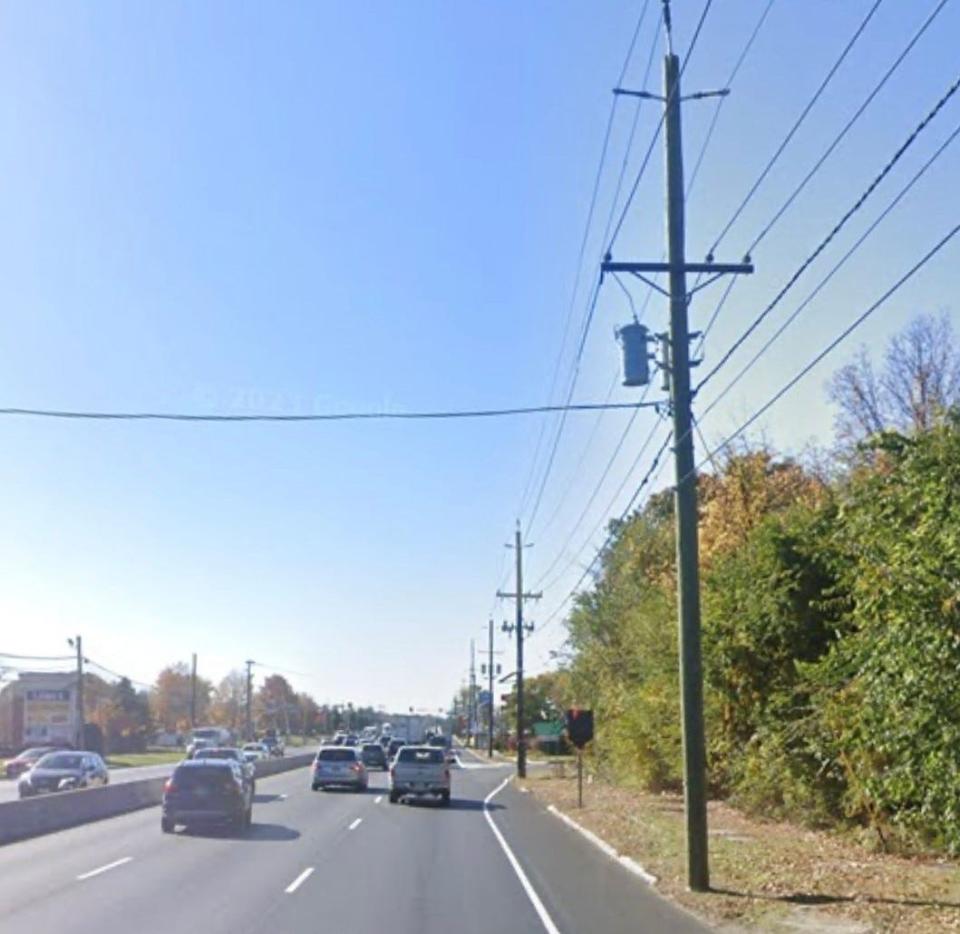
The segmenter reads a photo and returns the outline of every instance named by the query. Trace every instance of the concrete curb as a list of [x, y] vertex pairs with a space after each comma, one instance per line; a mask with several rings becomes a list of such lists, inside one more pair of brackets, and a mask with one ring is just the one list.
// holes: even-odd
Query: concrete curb
[[[112, 784], [106, 786], [41, 796], [17, 801], [0, 802], [0, 845], [41, 835], [159, 805], [166, 776]], [[281, 773], [309, 765], [314, 757], [313, 752], [300, 755], [256, 762], [256, 773], [257, 778]]]
[[656, 884], [657, 878], [646, 870], [641, 865], [631, 858], [619, 853], [614, 847], [558, 809], [553, 804], [547, 805], [547, 810], [583, 836], [609, 857], [617, 862], [627, 870], [642, 879], [652, 887]]

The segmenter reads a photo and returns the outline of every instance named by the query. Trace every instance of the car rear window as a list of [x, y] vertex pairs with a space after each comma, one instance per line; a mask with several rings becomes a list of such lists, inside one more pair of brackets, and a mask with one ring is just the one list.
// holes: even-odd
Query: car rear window
[[218, 766], [200, 767], [180, 768], [176, 769], [173, 775], [173, 784], [180, 789], [191, 789], [203, 786], [210, 787], [222, 787], [233, 783], [233, 774], [231, 769]]
[[200, 750], [195, 754], [194, 758], [199, 759], [237, 759], [237, 754], [234, 750], [218, 749], [208, 749], [206, 750]]
[[365, 744], [362, 748], [362, 752], [366, 753], [370, 752], [378, 754], [382, 754], [383, 751], [381, 746], [374, 744]]
[[350, 748], [333, 748], [331, 749], [324, 749], [319, 751], [317, 757], [317, 761], [334, 762], [340, 762], [355, 761], [356, 755], [355, 751]]
[[441, 750], [433, 748], [422, 748], [404, 747], [399, 752], [398, 761], [402, 763], [433, 764], [442, 764], [444, 761], [444, 756]]

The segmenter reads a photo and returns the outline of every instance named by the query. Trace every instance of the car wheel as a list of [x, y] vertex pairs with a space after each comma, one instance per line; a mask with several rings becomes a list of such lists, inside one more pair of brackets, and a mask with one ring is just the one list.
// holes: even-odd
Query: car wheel
[[247, 830], [251, 827], [253, 822], [252, 817], [252, 804], [245, 813], [244, 818], [244, 826]]
[[320, 790], [320, 785], [314, 782], [311, 786], [312, 791], [316, 792], [316, 791]]
[[389, 794], [389, 801], [391, 804], [395, 804], [399, 802], [400, 797], [397, 792], [391, 791]]
[[175, 828], [175, 822], [168, 818], [161, 818], [161, 831], [168, 834], [174, 832]]
[[443, 806], [449, 806], [451, 801], [451, 795], [449, 790], [441, 792], [441, 802]]

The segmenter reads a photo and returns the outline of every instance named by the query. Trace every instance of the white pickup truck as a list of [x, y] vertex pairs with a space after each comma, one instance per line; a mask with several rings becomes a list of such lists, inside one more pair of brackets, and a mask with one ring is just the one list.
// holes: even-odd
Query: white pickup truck
[[390, 788], [389, 799], [391, 803], [397, 803], [401, 798], [409, 796], [428, 796], [439, 797], [443, 805], [450, 805], [451, 785], [450, 773], [443, 749], [427, 746], [404, 746], [399, 749], [390, 769]]

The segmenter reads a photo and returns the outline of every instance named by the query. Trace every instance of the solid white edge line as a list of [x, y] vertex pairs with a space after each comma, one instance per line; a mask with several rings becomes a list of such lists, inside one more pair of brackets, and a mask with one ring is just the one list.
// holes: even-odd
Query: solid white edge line
[[373, 804], [378, 804], [383, 800], [383, 796], [381, 795], [375, 798]]
[[308, 867], [289, 885], [285, 889], [285, 894], [293, 894], [299, 887], [314, 871], [314, 867]]
[[362, 818], [358, 817], [350, 824], [348, 829], [352, 831], [362, 822]]
[[82, 881], [96, 876], [127, 863], [132, 861], [133, 857], [129, 856], [115, 861], [85, 873], [81, 874], [76, 877], [77, 881]]
[[631, 858], [621, 854], [611, 845], [564, 813], [551, 804], [547, 806], [548, 811], [560, 819], [572, 829], [578, 832], [609, 857], [618, 862], [626, 869], [641, 878], [650, 885], [655, 885], [657, 881], [656, 877], [648, 872], [644, 867]]
[[560, 934], [559, 930], [554, 923], [507, 842], [493, 820], [490, 811], [489, 803], [510, 781], [509, 776], [484, 798], [484, 815], [494, 835], [504, 852], [509, 862], [548, 934]]

